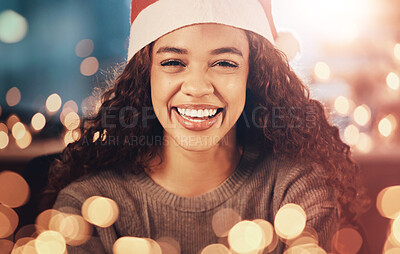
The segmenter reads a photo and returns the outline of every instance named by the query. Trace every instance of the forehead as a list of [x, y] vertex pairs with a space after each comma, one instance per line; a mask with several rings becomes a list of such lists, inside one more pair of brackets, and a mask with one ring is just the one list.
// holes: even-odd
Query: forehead
[[247, 37], [244, 30], [220, 24], [197, 24], [178, 29], [163, 36], [154, 43], [155, 53], [159, 47], [171, 46], [181, 48], [185, 48], [189, 49], [192, 48], [198, 50], [199, 48], [206, 49], [213, 49], [221, 47], [235, 47], [247, 54], [249, 46]]

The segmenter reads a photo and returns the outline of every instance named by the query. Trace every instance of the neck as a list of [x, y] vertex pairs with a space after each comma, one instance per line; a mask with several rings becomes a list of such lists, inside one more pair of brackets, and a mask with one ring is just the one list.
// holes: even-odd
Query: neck
[[[236, 133], [233, 131], [225, 135], [229, 142], [221, 142], [208, 150], [200, 151], [190, 151], [185, 149], [174, 142], [165, 142], [169, 145], [165, 145], [162, 150], [162, 163], [156, 166], [150, 167], [151, 171], [149, 174], [153, 181], [170, 192], [185, 197], [191, 197], [203, 194], [217, 187], [233, 173], [240, 159], [242, 151], [240, 147], [236, 144]], [[161, 161], [158, 157], [157, 162]]]

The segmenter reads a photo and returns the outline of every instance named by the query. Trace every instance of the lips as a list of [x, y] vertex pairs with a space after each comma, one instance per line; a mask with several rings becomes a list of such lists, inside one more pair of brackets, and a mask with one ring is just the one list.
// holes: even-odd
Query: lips
[[[198, 104], [194, 105], [179, 105], [172, 108], [172, 113], [176, 118], [177, 120], [184, 128], [195, 131], [200, 131], [208, 129], [212, 127], [218, 120], [222, 115], [224, 108], [220, 107], [202, 104]], [[199, 112], [209, 112], [209, 114], [204, 113], [206, 115], [204, 116], [202, 115], [203, 113], [196, 113]], [[182, 113], [177, 112], [179, 107], [179, 111]], [[210, 113], [215, 111], [215, 114]], [[189, 113], [192, 112], [192, 114]]]

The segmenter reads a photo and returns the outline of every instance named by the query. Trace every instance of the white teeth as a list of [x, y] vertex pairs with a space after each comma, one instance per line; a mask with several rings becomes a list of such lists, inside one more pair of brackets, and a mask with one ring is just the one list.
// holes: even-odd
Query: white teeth
[[180, 115], [184, 116], [184, 115], [192, 117], [198, 117], [200, 118], [210, 116], [208, 117], [212, 117], [217, 113], [217, 109], [207, 109], [201, 110], [203, 109], [198, 110], [192, 109], [187, 109], [177, 108], [177, 112], [178, 111]]

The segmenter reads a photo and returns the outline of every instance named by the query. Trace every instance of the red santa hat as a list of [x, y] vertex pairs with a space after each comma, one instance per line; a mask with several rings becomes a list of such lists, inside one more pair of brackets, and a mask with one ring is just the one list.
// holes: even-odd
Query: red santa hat
[[205, 23], [213, 23], [222, 24], [254, 32], [262, 36], [287, 54], [289, 59], [294, 57], [300, 49], [299, 42], [290, 34], [286, 33], [281, 35], [277, 33], [272, 17], [271, 4], [271, 0], [132, 0], [131, 5], [131, 24], [128, 54], [128, 61], [140, 50], [147, 45], [166, 34], [175, 30], [189, 25]]

